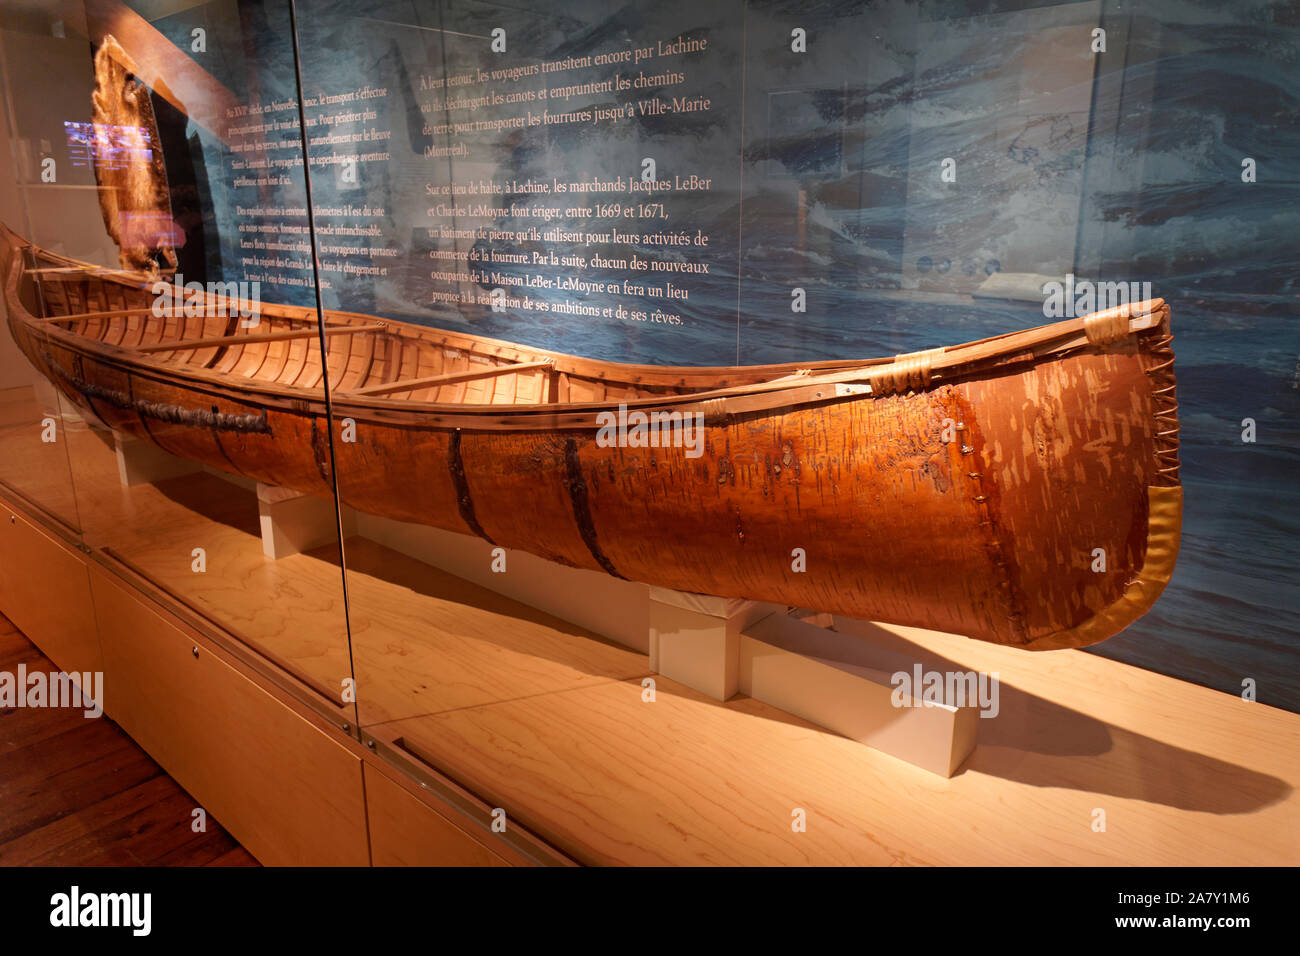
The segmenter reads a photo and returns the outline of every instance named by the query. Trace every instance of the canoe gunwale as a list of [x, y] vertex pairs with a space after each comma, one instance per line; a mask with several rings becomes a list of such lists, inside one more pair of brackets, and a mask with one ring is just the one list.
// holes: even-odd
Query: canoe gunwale
[[[587, 402], [545, 402], [532, 405], [480, 405], [353, 394], [330, 384], [328, 406], [353, 418], [420, 423], [436, 427], [515, 431], [599, 428], [603, 414], [620, 408], [665, 414], [703, 414], [707, 424], [734, 416], [851, 401], [870, 401], [888, 393], [935, 388], [971, 377], [1000, 373], [1030, 363], [1056, 360], [1081, 347], [1109, 347], [1167, 324], [1170, 308], [1161, 298], [935, 350], [885, 358], [733, 367], [677, 367], [608, 363], [540, 349], [528, 349], [490, 338], [385, 320], [386, 330], [356, 334], [390, 334], [418, 346], [461, 349], [527, 363], [549, 362], [551, 370], [617, 384], [650, 388], [685, 388], [692, 380], [711, 381], [738, 376], [763, 380], [684, 394], [662, 394]], [[287, 403], [296, 410], [325, 414], [326, 390], [246, 378], [234, 380], [227, 373], [146, 359], [148, 352], [101, 342], [32, 315], [18, 298], [18, 284], [29, 272], [21, 251], [30, 250], [107, 281], [147, 291], [157, 279], [115, 269], [104, 269], [44, 250], [2, 226], [18, 268], [11, 268], [5, 294], [11, 321], [16, 317], [36, 336], [132, 375], [187, 384], [207, 394], [226, 395], [239, 403]], [[259, 306], [267, 316], [321, 323], [314, 309], [296, 306]], [[1112, 328], [1126, 319], [1127, 332], [1115, 332], [1107, 344], [1098, 346], [1089, 332], [1102, 316]], [[352, 312], [327, 312], [330, 323], [376, 324], [375, 317]], [[229, 300], [208, 295], [214, 307], [229, 307]], [[897, 388], [901, 379], [911, 376], [913, 388]], [[919, 356], [924, 356], [922, 379], [916, 377]], [[858, 385], [840, 393], [839, 385]]]
[[[566, 430], [599, 428], [601, 413], [615, 411], [621, 403], [625, 408], [664, 413], [703, 413], [707, 424], [734, 416], [822, 404], [880, 399], [867, 390], [854, 394], [837, 394], [835, 385], [867, 382], [867, 370], [856, 369], [807, 379], [805, 383], [740, 395], [723, 391], [686, 396], [656, 396], [589, 403], [562, 403], [531, 405], [479, 405], [419, 402], [404, 399], [351, 397], [346, 391], [331, 389], [330, 406], [334, 412], [391, 421], [408, 421], [449, 428], [525, 430]], [[277, 402], [325, 414], [326, 401], [322, 389], [280, 385], [249, 379], [237, 383], [224, 373], [149, 362], [133, 349], [96, 343], [70, 331], [30, 325], [35, 335], [118, 370], [157, 381], [185, 381], [198, 392], [225, 395], [240, 403]], [[1033, 350], [949, 371], [944, 377], [933, 378], [926, 390], [991, 372], [1012, 371], [1025, 364], [1058, 359], [1075, 350], [1090, 346], [1084, 335], [1069, 336], [1045, 351]], [[1136, 319], [1134, 334], [1159, 326], [1161, 312]]]
[[[768, 379], [684, 394], [664, 394], [586, 402], [519, 404], [468, 404], [356, 395], [331, 384], [328, 404], [335, 410], [384, 421], [415, 421], [438, 427], [484, 430], [562, 430], [599, 428], [601, 415], [622, 407], [650, 412], [705, 415], [705, 421], [795, 407], [880, 398], [881, 384], [911, 374], [914, 387], [884, 391], [919, 391], [1036, 362], [1056, 360], [1077, 349], [1095, 346], [1086, 329], [1101, 315], [1125, 318], [1128, 331], [1115, 337], [1119, 343], [1166, 324], [1170, 309], [1161, 298], [1099, 313], [922, 353], [887, 358], [739, 367], [682, 367], [626, 365], [596, 361], [540, 349], [527, 349], [493, 339], [385, 320], [386, 329], [355, 334], [395, 335], [416, 345], [465, 349], [526, 362], [549, 361], [552, 370], [634, 387], [689, 387], [690, 381], [734, 377]], [[98, 278], [145, 290], [152, 284], [122, 270], [104, 270], [42, 250], [5, 229], [19, 268], [11, 270], [5, 293], [11, 317], [27, 325], [33, 335], [125, 372], [149, 378], [185, 382], [206, 393], [227, 395], [242, 403], [292, 403], [292, 407], [323, 413], [327, 401], [322, 388], [286, 385], [250, 378], [234, 380], [226, 373], [148, 360], [144, 351], [100, 342], [31, 315], [18, 297], [18, 284], [29, 271], [20, 256], [25, 247], [91, 272]], [[320, 322], [313, 309], [286, 306], [261, 307], [275, 318]], [[328, 312], [330, 322], [375, 324], [375, 317], [358, 313]], [[918, 356], [925, 356], [923, 381], [914, 381]], [[836, 385], [867, 386], [843, 394]], [[157, 344], [150, 344], [151, 353], [162, 353]]]

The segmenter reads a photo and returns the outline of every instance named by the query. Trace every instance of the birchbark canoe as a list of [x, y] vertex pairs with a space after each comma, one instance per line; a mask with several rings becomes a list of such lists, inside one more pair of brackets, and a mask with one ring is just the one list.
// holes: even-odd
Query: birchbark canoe
[[[23, 353], [71, 402], [109, 428], [151, 441], [174, 455], [272, 485], [332, 498], [357, 510], [470, 535], [567, 565], [679, 590], [772, 602], [876, 621], [934, 629], [1032, 650], [1091, 645], [1120, 631], [1152, 606], [1172, 574], [1181, 526], [1177, 408], [1169, 308], [1160, 298], [962, 345], [889, 358], [745, 367], [664, 367], [607, 363], [354, 313], [316, 310], [263, 303], [258, 327], [244, 328], [222, 296], [206, 294], [198, 315], [155, 315], [151, 280], [140, 273], [102, 269], [42, 250], [4, 228], [0, 252], [9, 328]], [[597, 440], [620, 404], [631, 412], [702, 414], [704, 440], [697, 458], [682, 447], [634, 447]]]

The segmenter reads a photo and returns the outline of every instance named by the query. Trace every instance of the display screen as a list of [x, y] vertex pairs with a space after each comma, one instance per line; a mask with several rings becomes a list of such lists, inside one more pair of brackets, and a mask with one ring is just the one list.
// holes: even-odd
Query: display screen
[[66, 132], [69, 156], [73, 165], [108, 170], [122, 170], [134, 165], [152, 163], [154, 146], [149, 130], [143, 127], [65, 121], [63, 125]]

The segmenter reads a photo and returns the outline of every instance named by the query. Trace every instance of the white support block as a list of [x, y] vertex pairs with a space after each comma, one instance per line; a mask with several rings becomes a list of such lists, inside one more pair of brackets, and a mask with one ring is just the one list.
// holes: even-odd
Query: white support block
[[43, 413], [62, 417], [66, 423], [82, 420], [78, 408], [58, 390], [50, 380], [33, 369], [28, 369], [32, 383], [32, 390], [36, 401]]
[[306, 495], [281, 487], [257, 483], [257, 493], [261, 533], [264, 555], [275, 560], [338, 541], [338, 520], [332, 499]]
[[718, 700], [727, 700], [738, 692], [740, 640], [742, 629], [783, 609], [771, 604], [649, 587], [649, 645], [651, 670]]
[[785, 615], [773, 615], [744, 630], [739, 647], [739, 692], [939, 775], [951, 777], [976, 746], [979, 720], [977, 701], [953, 701], [944, 688], [941, 699], [926, 706], [921, 698], [922, 688], [911, 688], [916, 696], [895, 692], [894, 675], [901, 672], [912, 676], [918, 671], [943, 674], [942, 665], [898, 651], [896, 639], [882, 630], [880, 643], [873, 642], [874, 625], [835, 618], [836, 626], [843, 624], [853, 633], [840, 633]]
[[86, 425], [90, 423], [82, 413], [80, 408], [69, 400], [64, 399], [59, 402], [58, 408], [65, 426], [72, 425]]
[[149, 441], [115, 431], [113, 436], [120, 483], [126, 487], [132, 487], [199, 471], [201, 466], [171, 454]]
[[592, 571], [564, 566], [521, 551], [506, 550], [503, 564], [494, 553], [496, 547], [483, 539], [416, 524], [345, 510], [345, 516], [355, 514], [356, 533], [386, 547], [586, 629], [623, 646], [643, 653], [647, 651], [648, 586]]

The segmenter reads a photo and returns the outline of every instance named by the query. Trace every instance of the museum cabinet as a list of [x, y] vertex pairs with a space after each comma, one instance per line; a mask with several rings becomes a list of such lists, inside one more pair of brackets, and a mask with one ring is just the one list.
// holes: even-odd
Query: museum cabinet
[[[1238, 672], [1183, 672], [1114, 637], [1099, 654], [1080, 651], [1151, 607], [1173, 572], [1181, 498], [1168, 304], [1158, 297], [1079, 320], [1066, 346], [1038, 335], [1016, 284], [1126, 254], [1129, 235], [1084, 221], [1082, 190], [1115, 171], [1093, 157], [1151, 88], [1080, 56], [1069, 45], [1104, 18], [1117, 45], [1144, 22], [1098, 2], [966, 18], [967, 29], [1020, 37], [988, 83], [943, 105], [977, 113], [1014, 87], [1018, 101], [997, 107], [996, 214], [1029, 195], [1046, 225], [947, 256], [931, 185], [868, 152], [891, 133], [868, 107], [896, 68], [920, 78], [969, 53], [967, 33], [912, 11], [899, 44], [882, 40], [859, 3], [806, 15], [837, 52], [816, 64], [787, 60], [790, 31], [778, 4], [635, 4], [645, 22], [619, 21], [609, 3], [583, 2], [567, 13], [466, 2], [48, 0], [0, 12], [4, 328], [0, 335], [0, 610], [67, 673], [103, 672], [104, 711], [265, 865], [1187, 864], [1296, 860], [1296, 709], [1229, 694]], [[738, 450], [683, 502], [753, 482], [755, 498], [804, 495], [781, 522], [699, 519], [690, 559], [654, 538], [665, 523], [651, 507], [610, 536], [614, 464], [599, 472], [561, 434], [524, 447], [512, 433], [453, 421], [440, 431], [411, 425], [396, 393], [485, 407], [650, 400], [691, 384], [655, 377], [661, 365], [731, 370], [717, 387], [753, 413], [770, 383], [805, 378], [837, 401], [866, 390], [844, 370], [867, 355], [900, 356], [869, 379], [879, 396], [944, 381], [942, 348], [1007, 332], [1030, 336], [980, 358], [1003, 366], [1059, 348], [1096, 389], [1079, 397], [1080, 444], [1105, 444], [1113, 427], [1140, 433], [1121, 462], [1078, 464], [1079, 484], [1097, 494], [1085, 528], [1122, 567], [1106, 585], [1068, 556], [1034, 580], [1081, 581], [1135, 612], [1100, 634], [1031, 595], [1015, 615], [964, 601], [988, 546], [954, 530], [990, 525], [978, 485], [896, 578], [929, 571], [930, 600], [889, 621], [883, 591], [831, 607], [872, 551], [892, 554], [948, 491], [939, 475], [981, 481], [973, 409], [989, 391], [949, 389], [957, 440], [917, 472], [939, 491], [896, 492], [894, 475], [861, 495], [873, 507], [898, 500], [897, 523], [837, 541], [844, 575], [835, 588], [765, 589], [729, 547], [801, 552], [815, 483], [791, 491], [800, 462], [788, 443], [751, 468], [742, 426], [729, 433]], [[74, 331], [193, 372], [204, 399], [185, 408], [164, 376], [129, 376], [60, 350]], [[959, 673], [993, 677], [998, 698], [897, 707], [897, 675]], [[910, 151], [977, 170], [952, 130], [913, 126]], [[630, 232], [658, 250], [659, 285], [604, 255]], [[928, 428], [930, 411], [910, 406], [895, 422], [861, 414], [859, 430]], [[1029, 506], [1014, 529], [1023, 562], [1049, 534]], [[1176, 647], [1183, 611], [1146, 621], [1155, 649]], [[903, 207], [898, 229], [867, 222], [864, 209]], [[1048, 457], [1041, 434], [1016, 461], [1027, 470]], [[667, 481], [665, 468], [637, 477], [647, 502]], [[183, 277], [196, 281], [201, 309], [186, 316]], [[615, 382], [601, 362], [631, 362], [636, 376]], [[283, 400], [268, 409], [249, 398], [259, 382]], [[545, 266], [513, 285], [501, 275], [526, 262]], [[236, 300], [258, 305], [257, 316], [216, 308]], [[1035, 653], [1025, 627], [1056, 636]], [[170, 295], [180, 326], [152, 309]], [[791, 312], [792, 288], [820, 304]], [[877, 250], [896, 271], [873, 279]], [[876, 250], [845, 258], [850, 237]], [[872, 452], [893, 465], [899, 443]]]

